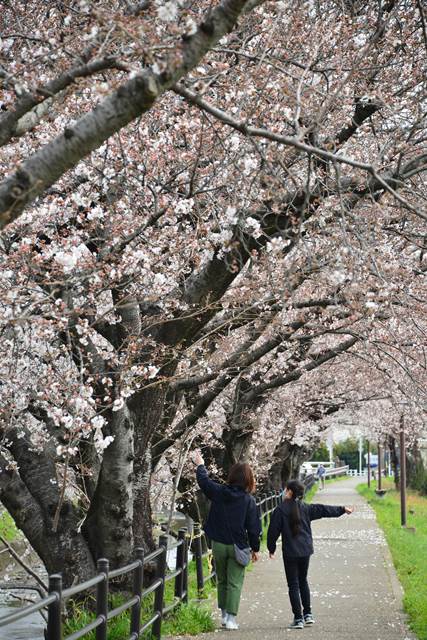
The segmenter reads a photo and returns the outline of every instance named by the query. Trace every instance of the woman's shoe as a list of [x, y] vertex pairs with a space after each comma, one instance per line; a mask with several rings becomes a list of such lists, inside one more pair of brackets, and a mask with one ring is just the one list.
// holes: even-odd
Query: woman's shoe
[[229, 614], [227, 614], [227, 618], [225, 626], [226, 629], [231, 630], [235, 630], [239, 629], [239, 626], [236, 620], [236, 619], [235, 615]]

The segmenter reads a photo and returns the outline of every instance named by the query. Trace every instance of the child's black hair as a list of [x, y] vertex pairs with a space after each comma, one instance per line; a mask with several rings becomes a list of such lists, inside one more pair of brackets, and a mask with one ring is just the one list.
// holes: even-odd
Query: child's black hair
[[303, 484], [298, 480], [289, 480], [286, 484], [286, 488], [292, 492], [292, 503], [289, 522], [292, 534], [294, 537], [299, 534], [301, 522], [301, 518], [299, 506], [299, 502], [304, 496], [305, 488]]

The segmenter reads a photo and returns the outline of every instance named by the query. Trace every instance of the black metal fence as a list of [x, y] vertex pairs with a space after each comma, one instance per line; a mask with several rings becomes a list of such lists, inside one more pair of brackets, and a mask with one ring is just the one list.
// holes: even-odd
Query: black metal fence
[[[207, 582], [215, 577], [215, 570], [213, 560], [200, 525], [195, 524], [192, 537], [185, 528], [179, 529], [177, 539], [172, 545], [168, 545], [168, 536], [160, 535], [158, 548], [145, 556], [142, 548], [135, 549], [135, 559], [126, 566], [110, 571], [108, 559], [99, 559], [97, 565], [97, 575], [91, 579], [66, 589], [62, 589], [62, 578], [60, 574], [49, 575], [48, 595], [38, 602], [23, 608], [0, 619], [0, 627], [4, 627], [35, 613], [47, 609], [47, 627], [45, 631], [45, 640], [77, 640], [94, 630], [96, 640], [107, 640], [108, 626], [109, 621], [126, 611], [130, 611], [128, 640], [138, 640], [150, 627], [152, 636], [159, 640], [161, 636], [162, 619], [180, 604], [188, 602], [188, 569], [190, 544], [194, 556], [196, 572], [197, 590], [200, 597]], [[95, 592], [96, 610], [94, 619], [83, 627], [64, 638], [63, 633], [63, 606], [66, 601], [85, 592]], [[127, 575], [132, 581], [132, 595], [126, 602], [112, 609], [109, 608], [109, 580]], [[257, 497], [257, 507], [261, 524], [266, 528], [271, 513], [281, 500], [282, 492], [271, 492]], [[154, 594], [152, 610], [149, 619], [141, 624], [141, 611], [142, 603], [150, 594]], [[165, 606], [164, 599], [166, 582], [174, 580], [174, 597], [173, 602]], [[144, 588], [144, 570], [147, 564], [155, 564], [155, 570], [153, 578], [148, 586]], [[176, 562], [174, 571], [169, 571], [167, 565], [167, 550], [176, 549]], [[203, 560], [206, 556], [210, 558], [208, 575], [204, 575]]]

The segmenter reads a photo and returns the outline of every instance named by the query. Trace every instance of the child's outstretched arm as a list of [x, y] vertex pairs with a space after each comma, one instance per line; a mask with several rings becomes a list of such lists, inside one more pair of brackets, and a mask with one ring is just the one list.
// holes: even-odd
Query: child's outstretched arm
[[309, 514], [310, 520], [314, 520], [324, 518], [339, 517], [345, 513], [350, 514], [354, 511], [354, 507], [340, 506], [334, 506], [318, 504], [309, 504]]

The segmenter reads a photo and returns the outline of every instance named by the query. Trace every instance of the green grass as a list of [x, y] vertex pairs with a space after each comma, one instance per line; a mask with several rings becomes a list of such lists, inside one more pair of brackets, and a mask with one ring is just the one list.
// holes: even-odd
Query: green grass
[[187, 605], [181, 606], [176, 615], [166, 620], [162, 627], [162, 635], [197, 635], [204, 632], [215, 631], [215, 626], [210, 609], [201, 606], [198, 604], [190, 603]]
[[414, 492], [408, 492], [407, 501], [408, 510], [407, 517], [407, 529], [400, 526], [400, 500], [399, 493], [394, 490], [394, 486], [391, 480], [385, 480], [382, 487], [388, 490], [383, 498], [377, 497], [375, 493], [376, 483], [372, 481], [370, 490], [365, 484], [357, 486], [358, 492], [366, 499], [375, 511], [379, 525], [384, 531], [391, 553], [395, 567], [404, 591], [403, 605], [408, 615], [410, 626], [420, 640], [427, 640], [427, 502], [427, 498], [421, 496]]
[[304, 500], [305, 502], [309, 503], [311, 502], [319, 487], [319, 484], [315, 482], [308, 492], [305, 493]]
[[16, 537], [18, 533], [18, 529], [16, 527], [12, 518], [7, 511], [3, 511], [0, 515], [0, 535], [5, 538], [8, 542], [12, 542]]
[[[203, 593], [200, 598], [197, 589], [195, 562], [189, 564], [188, 589], [189, 602], [176, 607], [162, 622], [162, 636], [173, 635], [193, 635], [214, 630], [215, 626], [212, 615], [208, 597], [215, 591], [215, 587], [210, 580], [205, 586]], [[70, 613], [64, 626], [64, 636], [70, 635], [88, 624], [96, 617], [89, 607], [76, 604]], [[115, 618], [108, 623], [108, 640], [126, 640], [130, 634], [129, 630], [130, 620], [129, 614], [126, 612]], [[152, 617], [154, 595], [152, 594], [143, 600], [141, 614], [141, 625]], [[174, 586], [173, 580], [166, 583], [164, 600], [166, 606], [174, 601]], [[122, 595], [112, 594], [110, 598], [110, 609], [120, 606], [125, 600]], [[211, 572], [206, 557], [203, 561], [203, 572], [205, 576]], [[152, 636], [150, 629], [140, 637], [144, 640], [150, 640]], [[85, 640], [95, 640], [95, 631], [84, 635]]]
[[352, 476], [346, 475], [342, 475], [340, 476], [335, 476], [327, 477], [326, 475], [325, 482], [326, 485], [336, 482], [349, 479]]

